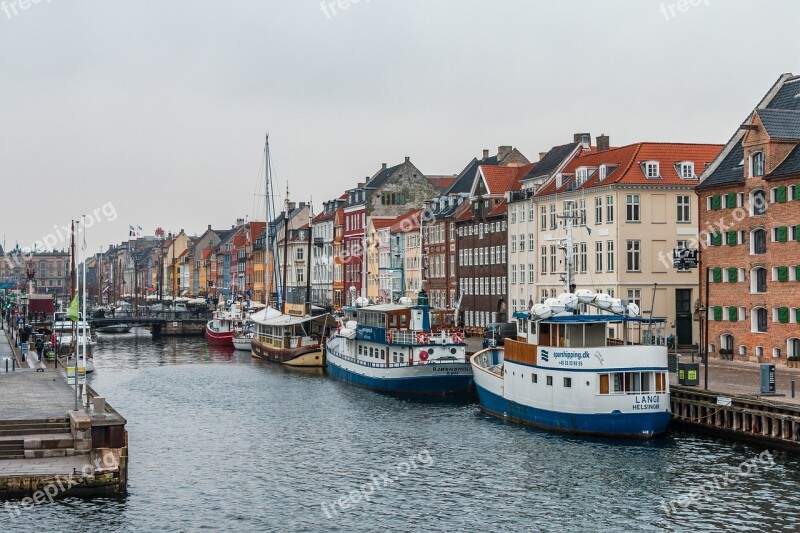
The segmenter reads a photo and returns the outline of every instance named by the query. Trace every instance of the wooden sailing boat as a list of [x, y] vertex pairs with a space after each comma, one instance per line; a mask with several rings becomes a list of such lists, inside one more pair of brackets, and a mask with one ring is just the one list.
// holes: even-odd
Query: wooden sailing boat
[[[324, 367], [324, 360], [322, 350], [322, 342], [329, 315], [312, 316], [310, 301], [310, 253], [312, 225], [309, 221], [308, 237], [309, 241], [309, 253], [307, 259], [307, 280], [305, 312], [299, 315], [287, 313], [287, 271], [289, 232], [289, 206], [287, 198], [284, 211], [283, 282], [279, 290], [281, 311], [269, 306], [268, 290], [265, 298], [266, 308], [250, 317], [250, 321], [255, 325], [251, 356], [272, 362], [301, 367]], [[274, 210], [268, 135], [265, 148], [267, 233], [269, 237], [270, 215]], [[273, 248], [273, 264], [279, 268], [281, 263], [277, 259], [277, 234], [270, 244]], [[280, 279], [277, 270], [273, 270], [275, 279]], [[265, 273], [267, 257], [269, 254], [265, 252]]]

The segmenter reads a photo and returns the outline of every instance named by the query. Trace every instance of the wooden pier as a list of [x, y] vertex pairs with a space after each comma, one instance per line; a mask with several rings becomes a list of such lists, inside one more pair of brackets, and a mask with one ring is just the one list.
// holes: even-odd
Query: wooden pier
[[[800, 370], [776, 364], [776, 394], [761, 394], [759, 387], [759, 365], [745, 362], [720, 361], [711, 359], [709, 363], [709, 390], [703, 388], [704, 379], [702, 362], [699, 386], [681, 386], [676, 384], [675, 375], [671, 375], [671, 390], [670, 401], [674, 425], [726, 437], [800, 452], [800, 397], [792, 397], [792, 381], [800, 386]], [[686, 356], [681, 360], [686, 363]]]

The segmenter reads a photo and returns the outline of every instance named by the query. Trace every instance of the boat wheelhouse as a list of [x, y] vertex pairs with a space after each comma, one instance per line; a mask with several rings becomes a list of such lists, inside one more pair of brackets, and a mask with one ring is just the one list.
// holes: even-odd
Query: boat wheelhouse
[[384, 392], [428, 396], [448, 396], [468, 393], [472, 387], [472, 371], [467, 361], [463, 330], [452, 327], [447, 314], [424, 305], [413, 306], [385, 304], [344, 309], [352, 319], [340, 325], [327, 343], [327, 368], [332, 377], [363, 387]]
[[514, 315], [520, 321], [519, 336], [522, 340], [507, 340], [504, 347], [486, 349], [472, 356], [471, 361], [475, 375], [475, 382], [482, 409], [491, 415], [515, 422], [548, 429], [581, 434], [648, 439], [666, 432], [671, 416], [669, 409], [669, 383], [665, 339], [666, 319], [607, 314], [579, 315], [563, 312], [551, 317], [538, 303], [535, 313]]
[[206, 337], [209, 343], [218, 345], [233, 346], [233, 338], [235, 334], [243, 331], [246, 325], [245, 313], [237, 303], [233, 303], [228, 309], [223, 309], [215, 311], [211, 320], [208, 321], [205, 330]]

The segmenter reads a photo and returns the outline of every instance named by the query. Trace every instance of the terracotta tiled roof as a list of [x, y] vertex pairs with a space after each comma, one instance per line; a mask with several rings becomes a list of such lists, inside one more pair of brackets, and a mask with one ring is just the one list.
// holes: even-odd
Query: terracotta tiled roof
[[464, 222], [472, 219], [473, 218], [472, 213], [472, 209], [473, 208], [469, 207], [468, 208], [464, 210], [455, 218], [455, 222]]
[[206, 248], [202, 250], [202, 258], [204, 259], [208, 259], [212, 255], [214, 251], [213, 248]]
[[319, 223], [327, 221], [332, 220], [335, 218], [335, 212], [322, 212], [313, 218], [313, 223]]
[[[684, 179], [680, 177], [678, 164], [682, 162], [694, 162], [695, 174], [699, 175], [705, 168], [706, 164], [714, 160], [723, 146], [714, 144], [690, 144], [643, 142], [603, 151], [580, 152], [562, 171], [563, 178], [560, 188], [555, 177], [543, 186], [535, 195], [540, 196], [578, 189], [584, 189], [612, 184], [669, 185], [683, 184], [696, 185], [697, 179]], [[657, 161], [659, 165], [660, 178], [646, 178], [643, 165], [647, 161]], [[577, 170], [582, 167], [589, 167], [589, 176], [585, 183], [578, 187], [573, 184]], [[599, 169], [600, 165], [607, 165], [607, 176], [601, 182]]]
[[400, 216], [393, 221], [389, 231], [392, 233], [404, 233], [419, 228], [420, 214], [422, 213], [423, 209], [414, 209]]
[[442, 190], [442, 191], [450, 187], [453, 183], [456, 177], [452, 175], [447, 175], [445, 176], [426, 176], [427, 181], [432, 185], [438, 189]]
[[393, 225], [397, 219], [387, 218], [371, 218], [370, 220], [372, 224], [376, 230], [385, 228]]
[[532, 163], [521, 167], [506, 167], [483, 165], [480, 166], [480, 170], [485, 179], [489, 194], [503, 194], [508, 191], [520, 189], [520, 179], [528, 173], [531, 169], [535, 167], [536, 163]]
[[505, 200], [503, 200], [493, 209], [487, 214], [487, 217], [492, 217], [501, 215], [505, 215], [506, 211], [506, 204]]

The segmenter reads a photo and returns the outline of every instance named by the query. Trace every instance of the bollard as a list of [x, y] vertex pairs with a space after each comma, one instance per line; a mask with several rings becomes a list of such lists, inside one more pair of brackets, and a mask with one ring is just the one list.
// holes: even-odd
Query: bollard
[[791, 397], [794, 398], [795, 398], [795, 380], [793, 377], [791, 380]]
[[6, 357], [5, 364], [5, 370], [7, 374], [8, 372], [8, 360]]
[[14, 358], [12, 358], [12, 372], [15, 372], [16, 366], [16, 359]]

